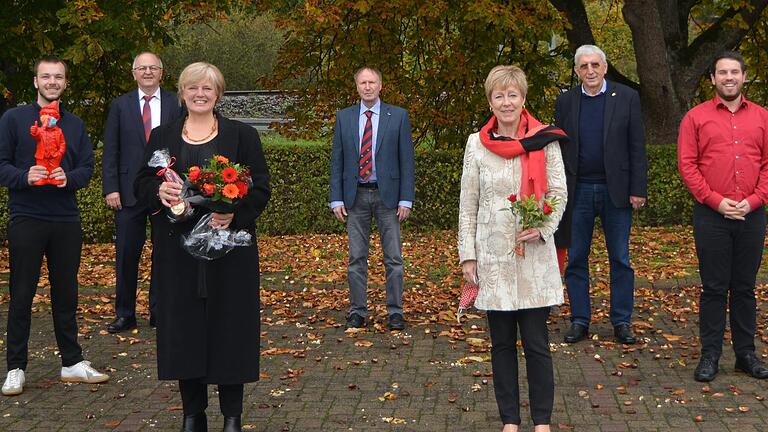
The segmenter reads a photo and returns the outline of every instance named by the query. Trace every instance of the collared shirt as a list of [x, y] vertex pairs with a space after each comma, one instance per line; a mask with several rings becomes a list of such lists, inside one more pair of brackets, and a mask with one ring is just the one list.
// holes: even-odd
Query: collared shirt
[[601, 90], [596, 94], [594, 95], [587, 93], [583, 84], [581, 86], [582, 94], [583, 94], [590, 97], [594, 97], [606, 92], [607, 88], [607, 81], [603, 78]]
[[[361, 100], [358, 120], [359, 132], [359, 142], [357, 143], [358, 155], [360, 151], [364, 134], [365, 124], [367, 120], [365, 112], [369, 110], [374, 113], [371, 117], [372, 125], [372, 146], [371, 150], [372, 162], [372, 174], [368, 182], [377, 182], [375, 157], [376, 151], [378, 129], [381, 111], [381, 99], [378, 99], [372, 108], [368, 108]], [[408, 201], [399, 201], [398, 206], [412, 208], [414, 202]], [[343, 201], [333, 201], [329, 204], [332, 209], [340, 206], [344, 204]]]
[[[159, 86], [158, 88], [152, 95], [152, 99], [150, 99], [151, 121], [152, 127], [153, 129], [160, 125], [161, 117], [161, 94]], [[146, 94], [139, 88], [138, 92], [140, 116], [142, 115], [144, 107], [146, 101], [143, 99]]]
[[358, 155], [362, 145], [362, 141], [364, 134], [364, 130], [367, 119], [365, 112], [369, 110], [374, 113], [371, 117], [372, 125], [372, 146], [371, 150], [372, 162], [372, 173], [368, 182], [377, 182], [375, 157], [376, 153], [377, 135], [381, 110], [381, 100], [378, 98], [373, 107], [369, 108], [361, 101], [359, 115], [359, 130]]
[[746, 198], [752, 211], [768, 202], [768, 111], [744, 98], [735, 112], [731, 112], [717, 96], [711, 100], [700, 104], [689, 111], [681, 122], [678, 139], [678, 166], [682, 179], [697, 201], [716, 210], [724, 197], [739, 202]]

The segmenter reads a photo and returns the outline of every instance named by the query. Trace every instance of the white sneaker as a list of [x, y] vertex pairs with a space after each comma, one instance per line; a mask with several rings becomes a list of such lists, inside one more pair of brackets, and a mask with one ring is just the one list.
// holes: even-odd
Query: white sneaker
[[8, 371], [7, 377], [2, 387], [2, 394], [7, 396], [18, 395], [23, 392], [23, 386], [25, 382], [25, 375], [24, 370], [18, 368]]
[[67, 367], [62, 367], [61, 372], [61, 380], [65, 382], [99, 383], [105, 382], [111, 378], [107, 375], [99, 372], [92, 367], [91, 366], [89, 361], [84, 360], [74, 365]]

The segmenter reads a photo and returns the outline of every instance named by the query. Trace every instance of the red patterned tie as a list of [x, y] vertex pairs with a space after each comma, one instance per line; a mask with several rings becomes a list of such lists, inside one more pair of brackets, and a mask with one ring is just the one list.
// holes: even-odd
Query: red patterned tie
[[142, 97], [145, 101], [142, 112], [142, 116], [145, 134], [146, 141], [148, 141], [152, 128], [152, 117], [151, 115], [150, 100], [154, 97], [150, 95], [146, 95]]
[[370, 178], [372, 174], [372, 121], [371, 119], [373, 112], [368, 110], [364, 113], [367, 118], [364, 129], [360, 152], [359, 167], [359, 175], [362, 181], [363, 182], [367, 182]]

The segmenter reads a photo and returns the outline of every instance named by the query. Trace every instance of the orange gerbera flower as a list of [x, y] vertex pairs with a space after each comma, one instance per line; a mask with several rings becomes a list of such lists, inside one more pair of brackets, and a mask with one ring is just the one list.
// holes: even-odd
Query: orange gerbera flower
[[200, 175], [202, 171], [201, 170], [198, 166], [193, 166], [189, 168], [189, 174], [188, 176], [190, 181], [195, 182], [198, 178]]
[[233, 168], [229, 167], [223, 169], [221, 173], [223, 180], [227, 183], [231, 183], [235, 181], [237, 179], [238, 175], [237, 171]]
[[233, 199], [237, 198], [238, 196], [239, 191], [237, 186], [233, 184], [226, 184], [222, 190], [222, 193], [226, 198]]
[[214, 158], [217, 162], [224, 164], [228, 164], [229, 162], [228, 158], [225, 157], [221, 155], [215, 155]]
[[238, 189], [238, 197], [241, 198], [247, 193], [248, 188], [246, 183], [241, 181], [239, 181], [235, 183], [235, 185]]
[[209, 183], [205, 183], [202, 188], [204, 195], [209, 196], [213, 195], [214, 191], [215, 191], [215, 187], [214, 185]]

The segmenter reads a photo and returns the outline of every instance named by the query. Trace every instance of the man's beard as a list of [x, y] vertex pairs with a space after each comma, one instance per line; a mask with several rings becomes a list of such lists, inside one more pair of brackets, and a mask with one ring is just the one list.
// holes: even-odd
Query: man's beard
[[716, 85], [715, 90], [718, 96], [723, 100], [727, 102], [729, 102], [733, 101], [737, 99], [741, 96], [741, 91], [740, 87], [738, 90], [739, 91], [734, 94], [724, 94]]
[[38, 89], [38, 93], [41, 98], [45, 100], [48, 104], [56, 100], [60, 99], [62, 93], [61, 89], [55, 89], [59, 92], [51, 99], [50, 99], [45, 95], [41, 89]]

